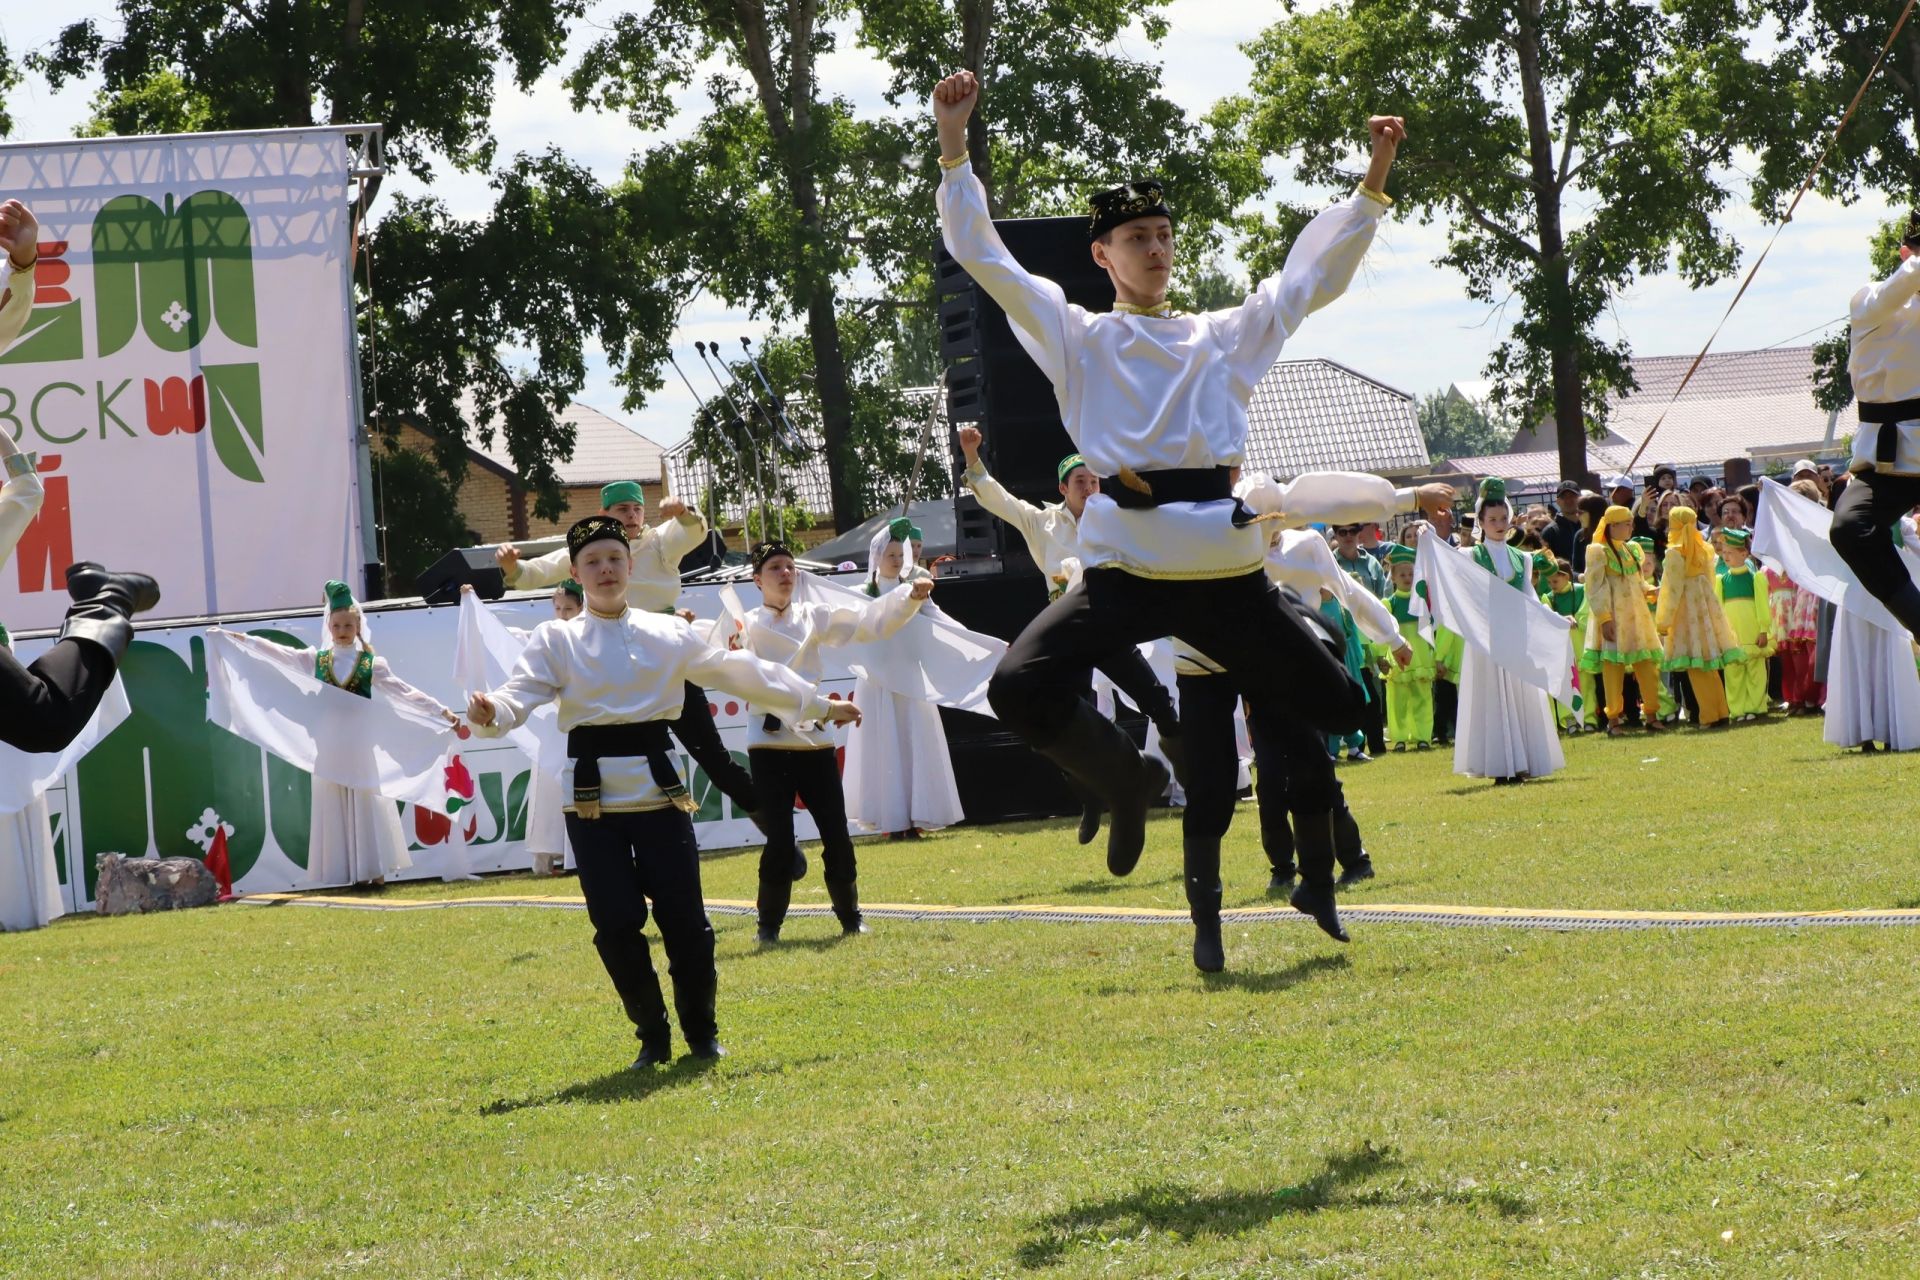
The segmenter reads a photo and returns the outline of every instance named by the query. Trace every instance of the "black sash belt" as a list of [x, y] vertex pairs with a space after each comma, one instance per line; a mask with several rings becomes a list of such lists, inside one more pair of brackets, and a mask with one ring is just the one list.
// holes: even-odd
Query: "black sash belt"
[[678, 807], [691, 811], [691, 798], [671, 760], [667, 721], [658, 720], [607, 725], [583, 725], [568, 731], [567, 754], [574, 762], [574, 803], [599, 803], [601, 778], [599, 763], [601, 758], [646, 758], [655, 785]]
[[1232, 495], [1231, 468], [1220, 466], [1208, 468], [1182, 468], [1144, 472], [1128, 477], [1103, 477], [1100, 482], [1100, 491], [1121, 508], [1130, 510], [1149, 509], [1173, 502], [1200, 502], [1232, 500], [1236, 503], [1231, 522], [1238, 528], [1253, 521], [1253, 514]]
[[[1920, 398], [1893, 402], [1859, 402], [1857, 406], [1859, 422], [1887, 426], [1906, 421], [1920, 419]], [[1899, 433], [1895, 431], [1880, 431], [1876, 437], [1875, 464], [1891, 468], [1896, 462]]]

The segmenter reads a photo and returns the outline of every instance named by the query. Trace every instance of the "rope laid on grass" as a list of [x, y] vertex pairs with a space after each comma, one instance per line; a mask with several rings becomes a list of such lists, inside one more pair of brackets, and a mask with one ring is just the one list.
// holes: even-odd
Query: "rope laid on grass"
[[[1721, 912], [1620, 911], [1401, 904], [1343, 905], [1342, 920], [1357, 924], [1414, 924], [1450, 927], [1501, 927], [1556, 931], [1602, 931], [1725, 928], [1880, 927], [1920, 925], [1920, 908], [1868, 908], [1820, 911]], [[1067, 907], [1047, 905], [967, 906], [924, 904], [874, 904], [861, 907], [869, 918], [915, 922], [1189, 925], [1185, 911], [1123, 907]], [[269, 893], [243, 895], [238, 902], [259, 906], [300, 906], [352, 910], [398, 912], [467, 908], [519, 908], [585, 910], [584, 898], [558, 895], [498, 896], [411, 900], [383, 900], [357, 896]], [[1225, 909], [1221, 915], [1226, 923], [1312, 923], [1305, 915], [1278, 905]], [[739, 900], [708, 900], [707, 911], [720, 916], [749, 917], [756, 913], [755, 903]], [[792, 906], [789, 917], [831, 917], [831, 908], [825, 905]]]

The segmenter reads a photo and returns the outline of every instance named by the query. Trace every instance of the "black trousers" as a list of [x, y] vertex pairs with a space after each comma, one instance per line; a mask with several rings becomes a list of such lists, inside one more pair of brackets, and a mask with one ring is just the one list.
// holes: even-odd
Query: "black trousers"
[[1032, 745], [1043, 750], [1056, 739], [1079, 705], [1086, 672], [1118, 649], [1173, 634], [1235, 673], [1235, 683], [1258, 703], [1324, 732], [1349, 732], [1361, 726], [1364, 708], [1360, 687], [1314, 630], [1281, 601], [1278, 590], [1262, 571], [1225, 579], [1159, 580], [1141, 578], [1118, 569], [1100, 568], [1090, 572], [1033, 620], [1009, 648], [992, 678], [988, 696], [998, 718]]
[[716, 1037], [715, 996], [717, 981], [714, 934], [704, 910], [697, 847], [691, 818], [676, 808], [611, 814], [587, 821], [568, 813], [566, 822], [597, 950], [642, 1044], [664, 1054], [671, 1042], [666, 1008], [643, 928], [651, 906], [665, 948], [682, 1035], [693, 1046]]
[[1454, 739], [1458, 712], [1458, 697], [1459, 687], [1457, 681], [1436, 678], [1434, 685], [1435, 719], [1435, 740], [1444, 746]]
[[[1318, 819], [1333, 813], [1336, 859], [1343, 868], [1354, 866], [1362, 856], [1359, 835], [1321, 734], [1299, 721], [1252, 705], [1247, 719], [1259, 776], [1257, 791], [1263, 847], [1273, 869], [1286, 874], [1294, 870], [1294, 844], [1289, 815]], [[1240, 698], [1233, 676], [1182, 675], [1178, 677], [1181, 714], [1189, 755], [1189, 781], [1182, 821], [1189, 851], [1196, 845], [1214, 844], [1215, 875], [1217, 879], [1217, 842], [1228, 831], [1236, 806], [1237, 757], [1231, 716]]]
[[1384, 754], [1386, 750], [1384, 731], [1385, 686], [1377, 673], [1370, 667], [1364, 672], [1364, 681], [1368, 694], [1368, 698], [1362, 730], [1368, 752], [1376, 756]]
[[766, 837], [759, 865], [758, 915], [760, 929], [777, 931], [783, 923], [790, 904], [794, 857], [798, 847], [794, 831], [795, 798], [802, 802], [814, 818], [822, 843], [823, 877], [836, 913], [844, 927], [856, 925], [860, 919], [854, 887], [857, 879], [856, 853], [850, 836], [837, 753], [831, 748], [803, 749], [752, 748], [749, 752], [754, 784], [764, 801], [760, 822]]
[[1920, 503], [1920, 477], [1862, 472], [1851, 477], [1833, 514], [1830, 542], [1870, 593], [1882, 602], [1909, 631], [1920, 636], [1920, 593], [1901, 559], [1893, 536], [1900, 517]]
[[22, 665], [6, 647], [0, 645], [0, 741], [28, 753], [50, 753], [62, 750], [84, 729], [114, 677], [116, 665], [113, 655], [102, 646], [74, 638], [60, 641], [30, 665]]
[[[1179, 722], [1171, 693], [1161, 684], [1152, 667], [1136, 646], [1128, 645], [1096, 662], [1094, 666], [1105, 675], [1126, 699], [1150, 718], [1163, 735], [1177, 734]], [[1090, 688], [1091, 674], [1089, 670], [1088, 679]]]
[[732, 801], [736, 809], [744, 813], [757, 813], [760, 806], [757, 792], [748, 769], [738, 763], [723, 743], [712, 714], [706, 690], [688, 681], [681, 716], [669, 724], [672, 734], [713, 783]]

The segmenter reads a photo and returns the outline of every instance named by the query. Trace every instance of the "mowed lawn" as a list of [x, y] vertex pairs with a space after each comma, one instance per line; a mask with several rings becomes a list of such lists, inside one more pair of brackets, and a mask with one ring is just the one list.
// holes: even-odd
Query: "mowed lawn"
[[[578, 912], [507, 908], [391, 914], [237, 906], [167, 917], [68, 921], [0, 944], [0, 1274], [38, 1277], [367, 1276], [1897, 1276], [1920, 1270], [1920, 1059], [1914, 929], [1832, 928], [1561, 933], [1371, 925], [1342, 949], [1306, 926], [1234, 925], [1226, 976], [1196, 975], [1179, 926], [877, 922], [873, 936], [840, 942], [830, 920], [795, 920], [778, 950], [755, 950], [750, 920], [718, 916], [724, 1062], [638, 1075], [620, 1070], [634, 1052]], [[1452, 778], [1437, 753], [1343, 770], [1382, 873], [1351, 900], [1713, 909], [1898, 905], [1920, 899], [1910, 800], [1920, 760], [1842, 757], [1818, 743], [1818, 724], [1795, 722], [1716, 735], [1572, 744], [1566, 775], [1511, 791]], [[871, 901], [1177, 904], [1177, 824], [1161, 821], [1136, 879], [1114, 888], [1065, 825], [952, 832], [917, 844], [861, 844]], [[1244, 805], [1227, 865], [1232, 902], [1265, 901], [1252, 809]], [[751, 896], [751, 856], [709, 861], [710, 896]], [[575, 892], [571, 880], [470, 887]]]

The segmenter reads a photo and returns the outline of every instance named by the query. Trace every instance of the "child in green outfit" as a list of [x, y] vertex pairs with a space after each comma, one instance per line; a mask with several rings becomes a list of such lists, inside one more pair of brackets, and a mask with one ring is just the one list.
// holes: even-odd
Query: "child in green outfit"
[[1375, 658], [1384, 660], [1386, 722], [1386, 734], [1395, 752], [1404, 752], [1410, 743], [1418, 750], [1430, 749], [1434, 733], [1434, 683], [1436, 675], [1435, 647], [1420, 633], [1419, 622], [1412, 610], [1416, 554], [1412, 547], [1396, 545], [1388, 553], [1387, 562], [1393, 590], [1386, 600], [1398, 624], [1399, 631], [1414, 651], [1411, 661], [1404, 667], [1395, 664], [1382, 647], [1374, 646]]

